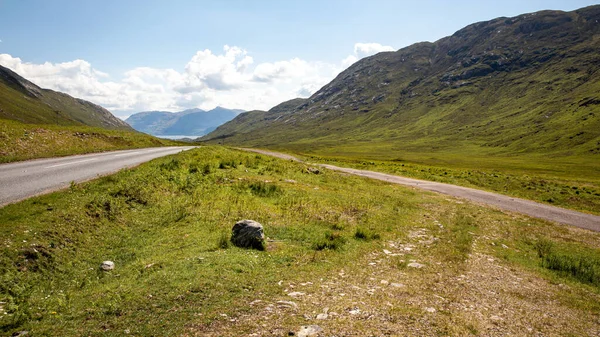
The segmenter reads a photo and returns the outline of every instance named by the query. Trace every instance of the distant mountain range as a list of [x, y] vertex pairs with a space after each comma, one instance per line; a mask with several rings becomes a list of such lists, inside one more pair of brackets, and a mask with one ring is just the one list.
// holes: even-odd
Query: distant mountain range
[[130, 125], [135, 129], [142, 132], [158, 136], [177, 135], [200, 136], [204, 135], [214, 130], [223, 123], [227, 122], [245, 110], [229, 109], [217, 107], [208, 111], [197, 109], [190, 109], [175, 113], [163, 111], [150, 111], [137, 113], [130, 116], [126, 121]]
[[464, 153], [510, 155], [526, 153], [550, 153], [558, 155], [600, 156], [600, 6], [592, 6], [570, 12], [544, 11], [472, 24], [439, 41], [418, 43], [394, 52], [384, 52], [358, 61], [310, 97], [285, 102], [268, 111], [253, 111], [242, 113], [202, 139], [206, 141], [226, 144], [333, 153], [383, 153], [394, 159], [402, 152], [419, 153]]
[[0, 66], [0, 118], [14, 120], [24, 123], [37, 124], [80, 125], [85, 125], [117, 130], [132, 130], [129, 125], [113, 115], [107, 110], [93, 103], [81, 99], [75, 98], [63, 93], [41, 88], [6, 67]]

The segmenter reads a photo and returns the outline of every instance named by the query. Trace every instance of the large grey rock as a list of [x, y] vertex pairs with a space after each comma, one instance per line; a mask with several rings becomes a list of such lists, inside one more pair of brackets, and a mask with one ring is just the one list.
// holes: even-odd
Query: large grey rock
[[241, 220], [234, 225], [232, 229], [232, 233], [231, 242], [236, 246], [244, 248], [252, 248], [260, 250], [264, 250], [264, 239], [263, 226], [259, 223], [255, 221], [251, 220]]

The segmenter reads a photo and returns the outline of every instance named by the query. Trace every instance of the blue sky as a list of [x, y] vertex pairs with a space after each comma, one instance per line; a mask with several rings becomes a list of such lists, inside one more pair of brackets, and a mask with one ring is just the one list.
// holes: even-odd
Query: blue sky
[[171, 111], [192, 107], [209, 108], [218, 105], [244, 109], [268, 108], [282, 100], [309, 94], [330, 80], [354, 60], [379, 51], [401, 48], [416, 42], [438, 40], [469, 24], [502, 16], [512, 16], [544, 9], [571, 10], [595, 4], [591, 1], [574, 0], [438, 1], [364, 1], [344, 0], [297, 1], [285, 0], [274, 1], [110, 0], [97, 1], [37, 0], [0, 0], [0, 63], [13, 69], [42, 86], [64, 91], [103, 105], [123, 117], [137, 110], [158, 109]]

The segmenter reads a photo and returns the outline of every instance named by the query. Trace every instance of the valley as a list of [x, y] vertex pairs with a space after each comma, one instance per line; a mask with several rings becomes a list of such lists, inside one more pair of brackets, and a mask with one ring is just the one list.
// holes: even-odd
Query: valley
[[[378, 43], [355, 43], [353, 52], [336, 65], [321, 60], [324, 48], [334, 59], [342, 31], [357, 37], [375, 26], [382, 35], [391, 23], [398, 24], [405, 8], [395, 10], [393, 20], [367, 21], [369, 11], [396, 6], [395, 2], [374, 5], [351, 17], [337, 14], [355, 8], [339, 2], [332, 16], [327, 3], [313, 3], [308, 16], [290, 2], [251, 5], [270, 14], [261, 15], [241, 1], [235, 8], [181, 8], [183, 2], [146, 4], [144, 22], [136, 21], [139, 11], [113, 5], [129, 15], [102, 12], [103, 29], [82, 12], [94, 31], [109, 32], [76, 46], [77, 60], [64, 62], [59, 54], [25, 59], [1, 53], [0, 81], [0, 336], [596, 336], [600, 335], [600, 9], [600, 4], [567, 11], [548, 10], [494, 19], [472, 23], [447, 36], [396, 48]], [[152, 40], [152, 50], [103, 48], [95, 62], [116, 63], [111, 74], [98, 70], [80, 56], [82, 50], [95, 51], [108, 37], [115, 46], [131, 46], [139, 41]], [[257, 221], [258, 245], [240, 249], [231, 228], [243, 219]], [[207, 39], [233, 32], [231, 41], [261, 41], [247, 48], [226, 44], [220, 54]], [[16, 73], [34, 74], [37, 80], [99, 101], [118, 116], [98, 104], [39, 86]], [[21, 38], [8, 34], [0, 43], [13, 49]], [[169, 60], [196, 50], [187, 63], [174, 65]], [[119, 44], [138, 24], [143, 35]], [[304, 33], [319, 23], [318, 35], [306, 41]], [[162, 16], [177, 6], [176, 23]], [[251, 22], [250, 26], [215, 24], [225, 22]], [[458, 20], [457, 14], [441, 13], [444, 19]], [[393, 32], [419, 36], [417, 30]], [[253, 32], [258, 27], [268, 28], [268, 34]], [[119, 60], [135, 50], [135, 59]], [[278, 47], [267, 52], [264, 43]], [[174, 140], [180, 135], [198, 139]], [[222, 107], [250, 107], [247, 111]], [[180, 19], [191, 12], [194, 20]]]
[[[281, 335], [301, 331], [301, 326], [313, 324], [328, 332], [359, 335], [387, 332], [405, 334], [493, 335], [522, 333], [592, 335], [599, 331], [598, 280], [600, 253], [598, 233], [505, 212], [414, 189], [321, 169], [315, 175], [306, 164], [210, 146], [167, 157], [59, 192], [34, 198], [0, 209], [0, 222], [11, 224], [2, 228], [1, 285], [4, 296], [0, 321], [5, 332], [29, 330], [38, 335], [94, 335], [151, 334], [168, 335], [209, 336], [246, 334]], [[230, 226], [241, 218], [252, 218], [265, 225], [267, 251], [251, 251], [227, 245]], [[99, 262], [109, 259], [115, 261], [115, 271], [98, 271]], [[585, 256], [586, 269], [572, 268]]]

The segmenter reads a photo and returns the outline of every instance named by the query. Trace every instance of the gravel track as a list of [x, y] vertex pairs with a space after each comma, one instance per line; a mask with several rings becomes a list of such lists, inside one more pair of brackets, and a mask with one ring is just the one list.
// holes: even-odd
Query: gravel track
[[[532, 217], [569, 225], [593, 231], [600, 232], [600, 216], [561, 208], [532, 201], [466, 187], [443, 183], [415, 179], [377, 172], [357, 169], [340, 167], [326, 164], [313, 164], [327, 169], [403, 185], [410, 186], [425, 190], [444, 194], [496, 207], [500, 209], [524, 214]], [[289, 160], [301, 161], [290, 155], [276, 152], [254, 149], [240, 149]]]

